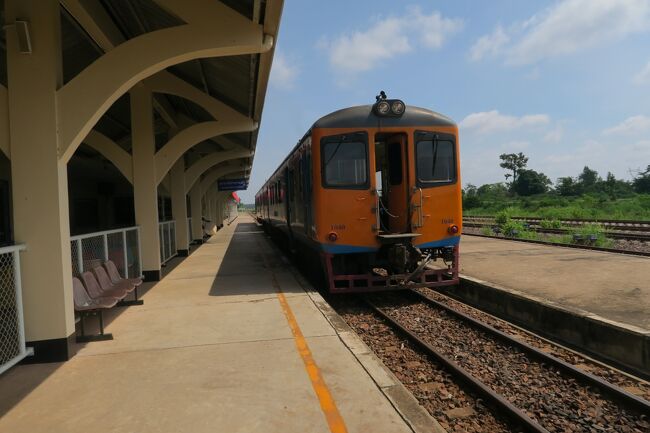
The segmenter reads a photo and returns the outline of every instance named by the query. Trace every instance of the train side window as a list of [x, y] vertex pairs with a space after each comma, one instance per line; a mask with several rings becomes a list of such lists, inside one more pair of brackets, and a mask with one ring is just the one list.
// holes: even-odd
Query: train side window
[[453, 136], [442, 134], [421, 133], [416, 135], [416, 156], [417, 178], [419, 186], [431, 186], [449, 184], [456, 182], [456, 169], [455, 144]]
[[321, 140], [321, 154], [323, 187], [336, 188], [365, 189], [368, 187], [368, 156], [367, 133], [354, 133], [343, 135], [326, 137]]

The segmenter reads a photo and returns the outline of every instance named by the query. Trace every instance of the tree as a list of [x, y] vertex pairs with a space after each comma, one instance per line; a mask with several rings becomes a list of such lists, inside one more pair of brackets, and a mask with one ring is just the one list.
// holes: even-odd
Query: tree
[[493, 184], [485, 184], [481, 186], [477, 189], [477, 195], [482, 199], [502, 200], [507, 197], [508, 193], [508, 189], [505, 184], [501, 183], [497, 183]]
[[527, 196], [544, 193], [548, 191], [549, 187], [552, 183], [548, 177], [542, 173], [533, 170], [521, 169], [519, 173], [517, 180], [512, 182], [512, 190], [521, 196]]
[[562, 177], [557, 180], [555, 189], [558, 195], [563, 196], [575, 196], [580, 194], [580, 186], [574, 178], [570, 177]]
[[633, 181], [634, 188], [637, 193], [650, 193], [650, 165], [648, 165], [645, 171], [640, 173]]
[[476, 186], [472, 184], [468, 184], [462, 191], [462, 200], [464, 209], [468, 209], [480, 207], [482, 203], [478, 195], [478, 190]]
[[582, 173], [578, 177], [579, 182], [584, 192], [589, 192], [589, 190], [593, 190], [597, 183], [601, 180], [598, 175], [598, 171], [592, 170], [587, 166], [584, 166]]
[[518, 176], [521, 170], [525, 169], [528, 159], [523, 153], [519, 152], [518, 154], [501, 154], [499, 158], [502, 160], [499, 167], [512, 171], [512, 174], [505, 174], [506, 180], [511, 176], [513, 184], [517, 181]]

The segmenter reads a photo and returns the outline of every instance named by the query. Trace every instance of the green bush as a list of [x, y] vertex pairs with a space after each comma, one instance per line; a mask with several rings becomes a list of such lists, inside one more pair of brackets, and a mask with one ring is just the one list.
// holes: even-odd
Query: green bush
[[540, 237], [538, 233], [534, 231], [530, 230], [522, 230], [524, 231], [518, 233], [520, 234], [517, 236], [521, 239], [532, 240], [540, 240]]
[[557, 219], [542, 219], [539, 224], [541, 228], [546, 229], [560, 229], [563, 227], [561, 222]]
[[495, 235], [491, 227], [487, 226], [485, 226], [481, 228], [481, 234], [488, 236], [493, 236]]
[[525, 201], [521, 198], [505, 197], [479, 196], [481, 203], [480, 207], [465, 208], [465, 214], [469, 216], [474, 215], [496, 215], [500, 213], [506, 213], [509, 217], [520, 216], [535, 216], [550, 220], [556, 219], [579, 218], [624, 219], [637, 219], [650, 220], [650, 194], [638, 194], [634, 196], [603, 201], [603, 196], [598, 194], [578, 197], [559, 197], [551, 193], [529, 197]]
[[504, 234], [505, 235], [511, 237], [519, 237], [525, 230], [522, 222], [515, 220], [509, 220], [504, 224], [500, 226]]
[[[588, 240], [590, 236], [596, 236], [595, 242], [591, 243], [596, 246], [603, 247], [609, 247], [613, 245], [613, 241], [606, 237], [605, 230], [603, 226], [599, 224], [585, 224], [570, 230], [571, 243], [584, 243]], [[577, 234], [583, 240], [576, 241], [575, 237]]]
[[512, 220], [509, 212], [508, 211], [510, 208], [504, 210], [497, 213], [495, 217], [495, 223], [500, 226], [503, 226]]

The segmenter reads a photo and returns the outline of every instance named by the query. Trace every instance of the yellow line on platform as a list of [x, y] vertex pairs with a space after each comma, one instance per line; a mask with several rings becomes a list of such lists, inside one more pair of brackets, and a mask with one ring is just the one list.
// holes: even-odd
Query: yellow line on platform
[[318, 367], [313, 358], [311, 352], [289, 305], [283, 293], [278, 291], [277, 295], [294, 337], [295, 343], [304, 363], [312, 384], [314, 390], [319, 399], [321, 408], [327, 420], [331, 433], [346, 433], [347, 429], [345, 423], [327, 386]]
[[297, 349], [302, 359], [314, 390], [319, 400], [322, 412], [323, 412], [327, 421], [329, 428], [332, 433], [347, 433], [347, 428], [332, 396], [313, 357], [306, 340], [288, 303], [276, 278], [275, 274], [269, 264], [265, 254], [261, 254], [266, 267], [271, 273], [273, 287], [277, 292], [277, 296], [284, 314], [291, 329]]

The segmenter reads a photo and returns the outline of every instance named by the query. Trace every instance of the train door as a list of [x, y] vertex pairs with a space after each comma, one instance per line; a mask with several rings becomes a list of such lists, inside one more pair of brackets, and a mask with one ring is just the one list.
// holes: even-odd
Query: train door
[[404, 233], [409, 231], [409, 206], [408, 175], [408, 159], [407, 138], [406, 134], [399, 133], [397, 134], [378, 134], [375, 139], [376, 179], [380, 200], [380, 207], [381, 231], [392, 233]]

